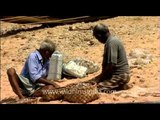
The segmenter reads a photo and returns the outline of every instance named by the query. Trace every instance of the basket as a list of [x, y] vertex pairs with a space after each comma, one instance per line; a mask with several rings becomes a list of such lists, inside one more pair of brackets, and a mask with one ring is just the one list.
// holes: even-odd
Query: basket
[[97, 90], [96, 83], [92, 82], [83, 82], [81, 83], [75, 84], [71, 84], [66, 87], [66, 91], [68, 91], [68, 92], [64, 94], [64, 100], [69, 101], [67, 102], [80, 103], [87, 103], [95, 100], [99, 98], [99, 95]]
[[37, 104], [38, 102], [38, 98], [36, 98], [32, 97], [34, 98], [29, 98], [19, 99], [17, 100], [13, 98], [14, 99], [10, 98], [6, 99], [1, 102], [1, 104]]
[[25, 98], [21, 100], [19, 100], [14, 104], [37, 104], [38, 102], [38, 98]]
[[43, 91], [42, 98], [44, 101], [50, 101], [55, 100], [59, 100], [63, 98], [63, 93], [64, 89], [62, 86], [61, 88], [57, 88], [49, 90], [44, 91], [46, 92]]

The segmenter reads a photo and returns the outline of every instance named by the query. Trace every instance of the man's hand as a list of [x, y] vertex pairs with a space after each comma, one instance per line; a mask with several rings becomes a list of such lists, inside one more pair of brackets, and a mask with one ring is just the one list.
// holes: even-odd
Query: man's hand
[[52, 84], [55, 88], [59, 88], [61, 86], [57, 84], [53, 82], [52, 82]]
[[43, 78], [39, 78], [41, 79], [37, 80], [38, 83], [42, 83], [48, 85], [52, 85], [57, 88], [61, 87], [53, 81], [47, 80]]
[[97, 76], [89, 80], [88, 82], [94, 82], [99, 83], [100, 81], [100, 75]]

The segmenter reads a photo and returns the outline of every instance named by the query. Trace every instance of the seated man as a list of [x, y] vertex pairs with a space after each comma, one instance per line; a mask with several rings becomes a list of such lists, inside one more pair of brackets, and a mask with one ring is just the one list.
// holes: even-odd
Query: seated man
[[44, 40], [41, 44], [39, 49], [38, 49], [31, 53], [28, 57], [20, 74], [20, 75], [17, 74], [15, 69], [13, 68], [9, 68], [7, 71], [8, 78], [12, 87], [12, 88], [16, 95], [17, 94], [20, 99], [26, 98], [24, 97], [26, 96], [31, 96], [38, 97], [42, 96], [42, 90], [46, 90], [55, 88], [60, 86], [55, 83], [46, 79], [47, 77], [48, 72], [49, 68], [49, 60], [52, 54], [55, 50], [55, 44], [50, 40]]
[[130, 75], [128, 62], [125, 49], [122, 42], [116, 37], [111, 35], [110, 31], [109, 31], [108, 27], [103, 24], [99, 24], [95, 26], [93, 30], [93, 36], [100, 42], [104, 44], [105, 44], [104, 49], [103, 59], [102, 66], [102, 70], [101, 74], [96, 77], [96, 79], [95, 79], [98, 84], [98, 88], [100, 91], [103, 90], [122, 89], [124, 89], [130, 86], [127, 86], [127, 84], [130, 80]]

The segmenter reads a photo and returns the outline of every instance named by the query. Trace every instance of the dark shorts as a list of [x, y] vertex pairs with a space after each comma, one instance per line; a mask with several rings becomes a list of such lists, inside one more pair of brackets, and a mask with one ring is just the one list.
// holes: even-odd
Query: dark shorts
[[104, 90], [112, 90], [120, 88], [125, 85], [130, 81], [130, 75], [126, 73], [122, 74], [116, 75], [113, 75], [111, 79], [107, 80], [105, 80], [102, 82], [98, 83], [98, 86], [97, 87], [99, 92], [100, 92]]

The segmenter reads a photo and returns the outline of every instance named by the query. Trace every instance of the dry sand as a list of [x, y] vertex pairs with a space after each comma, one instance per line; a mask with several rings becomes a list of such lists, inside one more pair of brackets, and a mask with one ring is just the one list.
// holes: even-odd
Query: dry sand
[[[139, 68], [131, 68], [131, 80], [129, 84], [133, 84], [133, 88], [127, 90], [119, 91], [109, 94], [101, 93], [99, 99], [91, 102], [89, 104], [119, 103], [138, 102], [160, 102], [160, 88], [158, 62], [159, 64], [159, 57], [158, 40], [160, 25], [158, 24], [160, 21], [159, 17], [141, 16], [120, 16], [110, 19], [100, 20], [95, 22], [83, 23], [77, 23], [69, 25], [65, 25], [40, 29], [29, 31], [24, 30], [20, 32], [5, 37], [1, 37], [1, 77], [0, 81], [1, 85], [1, 89], [0, 93], [1, 100], [7, 98], [12, 97], [16, 97], [9, 83], [6, 73], [6, 69], [10, 67], [14, 67], [19, 74], [24, 64], [25, 60], [29, 53], [38, 48], [40, 42], [45, 38], [49, 38], [53, 40], [57, 45], [58, 49], [64, 54], [64, 60], [67, 61], [73, 58], [78, 57], [86, 58], [95, 62], [101, 67], [102, 56], [103, 52], [103, 44], [99, 43], [92, 35], [92, 30], [79, 30], [82, 29], [86, 29], [99, 23], [103, 23], [109, 26], [112, 33], [121, 38], [123, 42], [126, 49], [127, 55], [131, 52], [130, 51], [136, 48], [143, 49], [147, 50], [154, 58], [152, 62], [143, 66]], [[34, 26], [21, 25], [3, 22], [1, 22], [1, 34], [4, 34], [8, 31], [21, 28], [25, 28], [27, 29]], [[62, 82], [57, 82], [59, 85], [64, 86], [68, 84], [82, 81], [86, 81], [90, 79], [99, 74], [101, 70], [100, 69], [97, 73], [91, 74], [84, 78], [80, 79], [71, 79], [73, 80], [66, 79]], [[56, 100], [57, 101], [43, 102], [37, 102], [40, 104], [73, 104], [68, 102]], [[69, 30], [71, 28], [74, 30]]]

